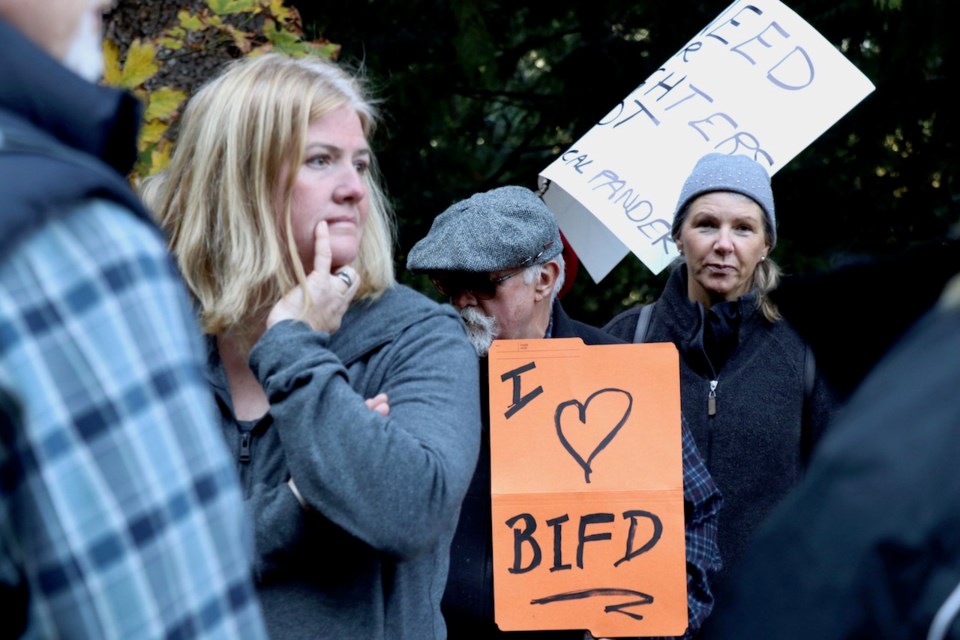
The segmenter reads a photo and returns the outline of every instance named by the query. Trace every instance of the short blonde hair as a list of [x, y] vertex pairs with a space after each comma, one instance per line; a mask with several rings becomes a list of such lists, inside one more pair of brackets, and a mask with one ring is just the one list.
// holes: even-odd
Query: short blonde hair
[[[194, 95], [185, 110], [171, 163], [165, 171], [142, 181], [141, 195], [159, 219], [181, 271], [199, 307], [200, 320], [205, 333], [216, 334], [232, 331], [242, 335], [257, 331], [255, 324], [287, 291], [304, 282], [306, 275], [299, 259], [291, 228], [291, 202], [295, 170], [280, 184], [284, 167], [298, 167], [303, 161], [309, 123], [346, 105], [356, 110], [366, 138], [372, 137], [378, 114], [359, 77], [351, 75], [332, 62], [315, 57], [295, 59], [275, 52], [235, 61]], [[357, 258], [352, 265], [363, 280], [356, 299], [376, 297], [395, 283], [393, 252], [395, 233], [393, 216], [373, 163], [364, 176], [370, 206]]]

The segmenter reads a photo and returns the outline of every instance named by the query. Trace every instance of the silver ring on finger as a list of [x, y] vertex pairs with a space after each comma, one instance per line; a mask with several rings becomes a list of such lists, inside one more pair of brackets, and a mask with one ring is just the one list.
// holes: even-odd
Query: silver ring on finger
[[351, 276], [344, 270], [338, 270], [333, 274], [338, 277], [346, 284], [347, 288], [351, 287], [353, 282]]

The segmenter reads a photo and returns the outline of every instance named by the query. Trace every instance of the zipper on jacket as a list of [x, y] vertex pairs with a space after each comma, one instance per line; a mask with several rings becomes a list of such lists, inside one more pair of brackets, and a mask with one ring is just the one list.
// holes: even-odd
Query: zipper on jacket
[[709, 381], [710, 389], [708, 395], [708, 416], [713, 416], [717, 413], [716, 404], [716, 388], [718, 384], [718, 379], [714, 379]]
[[251, 435], [248, 431], [241, 434], [239, 450], [239, 462], [243, 464], [249, 463], [251, 458], [251, 447], [250, 449]]

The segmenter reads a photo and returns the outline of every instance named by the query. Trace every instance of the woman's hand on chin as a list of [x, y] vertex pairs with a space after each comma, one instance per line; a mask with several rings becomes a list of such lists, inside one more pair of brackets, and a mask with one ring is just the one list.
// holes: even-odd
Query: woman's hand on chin
[[328, 227], [326, 221], [320, 221], [315, 228], [315, 247], [313, 265], [313, 270], [307, 274], [305, 285], [296, 287], [283, 296], [270, 311], [267, 321], [268, 328], [283, 320], [299, 320], [305, 322], [317, 331], [333, 333], [340, 328], [342, 318], [359, 288], [360, 278], [354, 269], [348, 266], [342, 267], [335, 272], [331, 272], [332, 255]]

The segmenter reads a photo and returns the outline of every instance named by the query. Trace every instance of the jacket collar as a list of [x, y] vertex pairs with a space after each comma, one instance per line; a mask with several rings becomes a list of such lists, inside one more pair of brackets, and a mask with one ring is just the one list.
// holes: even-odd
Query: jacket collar
[[[690, 300], [688, 296], [688, 276], [686, 264], [679, 264], [670, 274], [665, 289], [664, 299], [672, 317], [680, 318], [682, 324], [688, 326], [706, 314], [701, 303]], [[716, 305], [718, 313], [735, 313], [746, 318], [753, 315], [757, 308], [758, 292], [754, 289], [744, 295], [731, 302]]]
[[129, 173], [136, 159], [136, 139], [140, 121], [141, 105], [134, 96], [126, 92], [97, 85], [81, 78], [26, 38], [6, 21], [0, 20], [0, 64], [3, 68], [3, 79], [0, 83], [0, 109], [13, 113], [56, 138], [65, 145], [99, 158], [123, 175]]
[[675, 332], [684, 337], [676, 343], [679, 350], [693, 360], [702, 362], [696, 367], [703, 367], [715, 377], [718, 373], [739, 342], [742, 326], [760, 322], [763, 315], [757, 311], [757, 291], [753, 290], [735, 300], [714, 305], [708, 312], [701, 303], [692, 301], [688, 298], [687, 285], [688, 275], [686, 265], [681, 263], [670, 275], [661, 299], [667, 308], [657, 312], [658, 318], [664, 318], [668, 324], [676, 327]]

